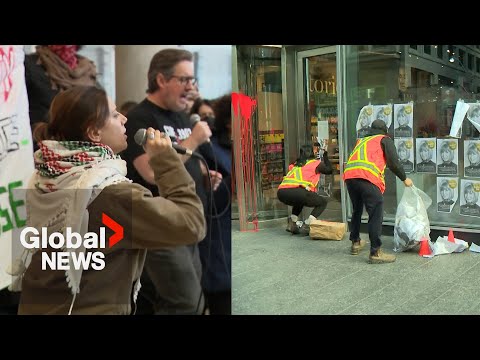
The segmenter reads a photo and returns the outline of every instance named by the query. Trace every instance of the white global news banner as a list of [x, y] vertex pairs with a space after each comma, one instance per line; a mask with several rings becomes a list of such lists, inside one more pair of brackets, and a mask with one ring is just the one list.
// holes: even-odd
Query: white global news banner
[[11, 281], [11, 277], [6, 271], [11, 262], [12, 252], [12, 230], [24, 227], [26, 218], [25, 199], [25, 191], [19, 191], [26, 188], [28, 181], [34, 170], [33, 149], [29, 115], [29, 107], [25, 81], [24, 60], [25, 56], [22, 45], [0, 45], [0, 289], [7, 287]]

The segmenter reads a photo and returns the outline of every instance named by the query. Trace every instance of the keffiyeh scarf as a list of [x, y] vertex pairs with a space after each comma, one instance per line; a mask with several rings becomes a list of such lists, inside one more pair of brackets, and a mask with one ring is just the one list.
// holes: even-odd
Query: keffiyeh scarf
[[[103, 144], [78, 141], [58, 141], [48, 140], [40, 143], [40, 148], [34, 155], [36, 171], [29, 181], [28, 190], [26, 197], [27, 225], [37, 228], [47, 227], [49, 232], [62, 232], [65, 236], [65, 227], [69, 227], [83, 236], [88, 230], [88, 223], [89, 217], [87, 208], [95, 199], [104, 188], [110, 185], [126, 181], [131, 182], [126, 176], [127, 171], [125, 161], [114, 154], [110, 147]], [[66, 280], [74, 296], [79, 293], [82, 270], [74, 270], [72, 265], [70, 270], [65, 271]], [[17, 262], [16, 269], [14, 262], [12, 275], [22, 275], [26, 268]], [[61, 249], [65, 251], [80, 253], [86, 251], [83, 245], [77, 249]], [[22, 256], [24, 264], [28, 255], [25, 251]]]

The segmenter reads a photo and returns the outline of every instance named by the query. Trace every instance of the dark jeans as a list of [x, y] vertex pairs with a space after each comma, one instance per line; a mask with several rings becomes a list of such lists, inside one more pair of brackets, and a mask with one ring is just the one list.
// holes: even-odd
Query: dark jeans
[[377, 249], [381, 247], [382, 243], [380, 237], [382, 232], [383, 212], [383, 195], [378, 187], [366, 180], [362, 179], [347, 179], [345, 182], [353, 206], [353, 210], [351, 222], [351, 227], [350, 240], [355, 241], [360, 240], [359, 236], [363, 206], [364, 204], [369, 217], [368, 222], [368, 229], [371, 246], [370, 253], [375, 253]]
[[321, 215], [325, 209], [327, 205], [327, 200], [314, 192], [309, 191], [302, 187], [295, 188], [290, 188], [278, 189], [277, 196], [280, 201], [285, 204], [293, 207], [292, 214], [298, 216], [301, 212], [304, 206], [310, 207], [314, 208], [310, 214], [316, 218]]

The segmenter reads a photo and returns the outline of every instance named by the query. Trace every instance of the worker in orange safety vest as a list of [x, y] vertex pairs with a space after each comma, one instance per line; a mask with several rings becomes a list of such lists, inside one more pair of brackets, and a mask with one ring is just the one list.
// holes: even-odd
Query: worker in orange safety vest
[[372, 122], [369, 136], [358, 140], [355, 147], [349, 157], [345, 167], [343, 176], [353, 207], [350, 237], [352, 242], [351, 255], [357, 255], [365, 245], [366, 241], [359, 238], [361, 219], [364, 204], [369, 217], [368, 226], [370, 245], [370, 254], [368, 262], [377, 264], [394, 262], [396, 257], [381, 250], [382, 243], [380, 237], [382, 232], [383, 214], [383, 194], [386, 188], [385, 184], [384, 173], [386, 165], [407, 187], [414, 185], [412, 180], [406, 177], [405, 171], [399, 161], [394, 142], [387, 134], [388, 130], [384, 121], [378, 119]]
[[[300, 157], [292, 164], [290, 164], [288, 173], [284, 177], [282, 183], [278, 186], [277, 196], [280, 201], [285, 204], [293, 207], [288, 223], [287, 230], [294, 234], [298, 234], [309, 235], [309, 225], [311, 221], [318, 218], [325, 209], [327, 205], [327, 200], [323, 197], [317, 194], [317, 185], [321, 174], [332, 174], [332, 167], [328, 157], [327, 151], [323, 151], [323, 161], [316, 159], [311, 145], [303, 145], [300, 149]], [[304, 206], [313, 207], [312, 211], [308, 218], [303, 222], [298, 218]]]

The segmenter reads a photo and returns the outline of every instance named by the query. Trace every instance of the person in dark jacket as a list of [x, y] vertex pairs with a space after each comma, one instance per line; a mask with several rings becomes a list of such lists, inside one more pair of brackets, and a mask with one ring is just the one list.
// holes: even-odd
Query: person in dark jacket
[[[95, 65], [91, 60], [76, 53], [81, 49], [82, 45], [37, 45], [35, 53], [26, 55], [24, 60], [25, 70], [25, 78], [29, 104], [29, 114], [32, 133], [39, 122], [47, 122], [47, 114], [51, 103], [53, 99], [59, 92], [70, 88], [77, 85], [93, 86], [97, 85], [97, 73]], [[34, 144], [34, 152], [38, 149], [37, 144]]]
[[384, 172], [386, 166], [408, 187], [413, 185], [412, 180], [406, 177], [405, 171], [399, 162], [396, 148], [392, 139], [388, 137], [386, 124], [379, 119], [372, 122], [370, 135], [363, 139], [359, 139], [346, 164], [343, 177], [353, 206], [350, 237], [352, 242], [351, 255], [358, 255], [360, 251], [365, 245], [365, 241], [360, 239], [359, 234], [362, 214], [364, 204], [369, 216], [368, 229], [371, 246], [370, 250], [369, 263], [376, 264], [395, 262], [396, 256], [384, 253], [381, 249], [382, 243], [380, 237], [382, 232], [383, 214], [383, 195], [385, 188]]
[[202, 279], [202, 287], [205, 294], [208, 311], [212, 315], [231, 315], [231, 189], [232, 151], [231, 128], [231, 95], [229, 94], [211, 102], [213, 112], [207, 116], [202, 116], [202, 121], [213, 120], [211, 143], [211, 152], [203, 153], [210, 169], [218, 171], [222, 174], [222, 182], [215, 192], [209, 194], [214, 198], [208, 204], [209, 210], [206, 215], [207, 221], [207, 237], [199, 244], [200, 256], [203, 270]]

